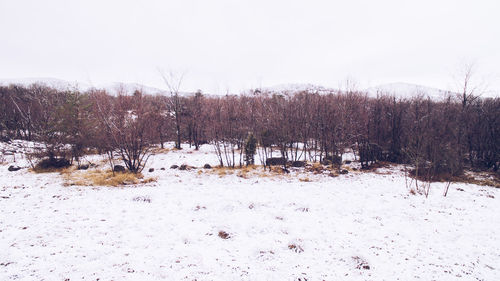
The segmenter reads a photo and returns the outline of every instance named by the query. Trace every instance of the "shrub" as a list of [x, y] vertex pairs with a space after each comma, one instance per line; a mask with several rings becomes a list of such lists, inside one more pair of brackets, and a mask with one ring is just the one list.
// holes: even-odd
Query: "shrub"
[[257, 140], [253, 134], [254, 133], [249, 133], [247, 138], [245, 142], [245, 161], [247, 166], [249, 165], [253, 165], [255, 161], [254, 162], [254, 157], [256, 153], [257, 144]]
[[69, 167], [71, 165], [70, 161], [64, 158], [45, 158], [38, 162], [33, 170], [41, 172], [42, 171], [55, 170]]

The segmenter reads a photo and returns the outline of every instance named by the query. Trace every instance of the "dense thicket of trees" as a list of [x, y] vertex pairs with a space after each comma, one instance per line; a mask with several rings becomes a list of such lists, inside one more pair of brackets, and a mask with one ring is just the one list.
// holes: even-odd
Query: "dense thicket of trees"
[[351, 148], [367, 164], [374, 159], [400, 163], [410, 163], [428, 173], [460, 174], [465, 167], [498, 171], [500, 160], [500, 98], [468, 98], [466, 102], [461, 98], [452, 96], [439, 101], [422, 98], [403, 99], [382, 95], [373, 99], [363, 93], [350, 91], [321, 94], [302, 92], [291, 95], [256, 92], [242, 95], [208, 96], [199, 92], [191, 96], [168, 95], [162, 96], [145, 95], [138, 92], [131, 96], [113, 96], [101, 91], [81, 93], [73, 91], [59, 91], [41, 85], [0, 87], [0, 135], [2, 139], [15, 138], [41, 141], [47, 144], [47, 157], [64, 157], [78, 160], [85, 149], [93, 148], [111, 155], [118, 154], [131, 171], [140, 171], [149, 156], [149, 149], [154, 144], [162, 144], [166, 141], [184, 141], [197, 148], [204, 143], [212, 143], [222, 165], [233, 167], [245, 164], [245, 144], [250, 133], [256, 139], [260, 149], [256, 152], [261, 162], [270, 157], [285, 157], [290, 160], [322, 161], [340, 156]]

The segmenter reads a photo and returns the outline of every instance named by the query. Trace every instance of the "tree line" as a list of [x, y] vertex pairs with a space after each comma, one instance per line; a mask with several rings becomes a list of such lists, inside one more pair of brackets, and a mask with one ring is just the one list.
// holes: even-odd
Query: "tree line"
[[[184, 142], [197, 149], [203, 144], [212, 144], [221, 166], [237, 167], [254, 162], [254, 152], [262, 164], [270, 157], [282, 157], [289, 161], [333, 162], [347, 152], [353, 152], [365, 168], [372, 162], [380, 160], [397, 163], [408, 163], [425, 173], [457, 175], [467, 168], [498, 171], [500, 163], [500, 98], [480, 98], [467, 92], [457, 95], [451, 95], [437, 102], [426, 97], [402, 98], [381, 94], [373, 98], [360, 91], [336, 91], [318, 94], [305, 91], [292, 94], [256, 91], [237, 95], [213, 96], [199, 92], [183, 97], [175, 90], [165, 95], [148, 95], [137, 91], [132, 95], [111, 95], [102, 90], [79, 91], [75, 90], [58, 90], [38, 84], [27, 86], [13, 85], [0, 88], [0, 135], [3, 140], [15, 138], [45, 143], [45, 149], [41, 156], [51, 159], [66, 159], [78, 162], [90, 149], [108, 155], [111, 160], [118, 155], [129, 170], [135, 172], [141, 171], [155, 146], [161, 146], [168, 141], [174, 141], [178, 150]], [[249, 140], [258, 145], [249, 155]]]

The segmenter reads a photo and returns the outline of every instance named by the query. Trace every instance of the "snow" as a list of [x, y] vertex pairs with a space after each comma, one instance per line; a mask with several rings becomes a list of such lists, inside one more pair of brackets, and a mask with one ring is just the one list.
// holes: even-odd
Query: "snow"
[[[217, 159], [210, 145], [203, 145], [199, 151], [187, 148], [154, 155], [147, 168], [156, 168], [154, 172], [144, 175], [159, 177], [155, 183], [117, 188], [101, 187], [64, 186], [63, 177], [57, 173], [35, 174], [25, 169], [15, 172], [7, 172], [8, 165], [28, 165], [19, 153], [14, 164], [11, 155], [5, 156], [6, 162], [0, 168], [0, 280], [63, 280], [67, 279], [118, 280], [433, 280], [500, 280], [500, 209], [498, 189], [470, 184], [453, 183], [447, 198], [441, 195], [445, 184], [433, 183], [429, 197], [409, 194], [400, 167], [383, 168], [376, 172], [353, 172], [333, 178], [323, 174], [315, 175], [296, 169], [289, 174], [264, 177], [261, 168], [247, 178], [239, 177], [237, 172], [222, 177], [212, 170], [196, 169], [185, 171], [169, 169], [172, 164], [188, 164], [199, 168], [206, 163], [217, 165]], [[230, 237], [224, 240], [218, 236], [219, 231], [227, 232]], [[298, 180], [307, 176], [312, 181], [306, 182]]]

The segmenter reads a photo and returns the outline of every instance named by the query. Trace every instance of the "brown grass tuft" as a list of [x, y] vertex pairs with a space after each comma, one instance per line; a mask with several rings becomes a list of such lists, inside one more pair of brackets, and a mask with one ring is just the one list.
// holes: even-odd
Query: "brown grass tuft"
[[218, 232], [218, 236], [223, 239], [227, 239], [231, 238], [230, 234], [226, 232], [221, 230], [221, 231]]

